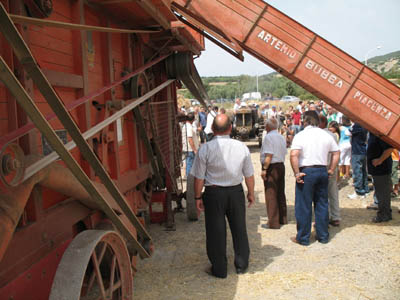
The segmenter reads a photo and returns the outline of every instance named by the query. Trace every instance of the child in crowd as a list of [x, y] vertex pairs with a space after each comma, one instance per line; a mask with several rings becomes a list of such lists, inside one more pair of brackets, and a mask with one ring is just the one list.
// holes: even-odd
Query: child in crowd
[[339, 164], [341, 176], [343, 176], [343, 180], [348, 180], [350, 177], [351, 154], [351, 148], [350, 135], [349, 130], [351, 126], [351, 124], [350, 119], [343, 115], [342, 120], [342, 126], [340, 126], [340, 138], [339, 142], [340, 154], [340, 159]]

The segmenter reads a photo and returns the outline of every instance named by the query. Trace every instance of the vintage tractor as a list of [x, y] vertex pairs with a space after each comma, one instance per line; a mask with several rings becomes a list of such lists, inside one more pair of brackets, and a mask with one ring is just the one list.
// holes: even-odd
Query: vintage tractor
[[264, 120], [257, 107], [246, 107], [238, 109], [234, 116], [232, 133], [232, 137], [240, 140], [245, 141], [252, 139], [257, 139], [260, 147], [262, 143], [262, 134], [264, 126]]

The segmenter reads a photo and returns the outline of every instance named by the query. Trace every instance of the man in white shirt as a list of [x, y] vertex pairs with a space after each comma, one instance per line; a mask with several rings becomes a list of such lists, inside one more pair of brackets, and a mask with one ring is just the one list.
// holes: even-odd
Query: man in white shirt
[[235, 101], [234, 108], [233, 106], [234, 114], [238, 113], [237, 112], [240, 108], [241, 107], [240, 98], [237, 98]]
[[[295, 215], [297, 223], [297, 236], [292, 238], [292, 241], [306, 246], [310, 244], [310, 239], [312, 215], [312, 205], [314, 204], [316, 231], [318, 241], [322, 243], [328, 243], [329, 239], [328, 224], [329, 220], [328, 199], [328, 177], [332, 175], [338, 163], [340, 154], [338, 146], [333, 138], [326, 132], [318, 127], [319, 123], [319, 115], [314, 111], [308, 111], [304, 113], [304, 123], [305, 129], [296, 135], [292, 142], [290, 157], [291, 164], [296, 178], [295, 201]], [[332, 155], [331, 161], [328, 166], [328, 158], [330, 152]]]
[[271, 108], [271, 110], [270, 110], [268, 115], [271, 119], [271, 117], [276, 118], [278, 117], [278, 113], [276, 109], [276, 107], [274, 104]]
[[[225, 278], [227, 274], [226, 235], [226, 219], [228, 219], [234, 247], [234, 262], [237, 274], [245, 273], [248, 267], [250, 250], [246, 228], [246, 218], [245, 197], [242, 185], [243, 177], [248, 190], [247, 197], [250, 207], [254, 202], [254, 172], [248, 147], [243, 143], [229, 137], [232, 127], [229, 117], [223, 113], [215, 117], [213, 125], [215, 136], [210, 142], [203, 144], [196, 156], [191, 173], [195, 178], [194, 184], [196, 204], [199, 212], [205, 210], [206, 241], [207, 255], [212, 265], [210, 273], [216, 277]], [[202, 196], [203, 185], [206, 190]]]
[[296, 110], [297, 108], [300, 113], [303, 106], [303, 101], [299, 101], [299, 103], [296, 107]]
[[217, 106], [213, 106], [215, 107], [211, 110], [210, 108], [207, 117], [207, 123], [205, 128], [204, 131], [206, 135], [206, 141], [210, 141], [212, 139], [213, 135], [212, 126], [214, 119], [218, 113], [218, 108]]
[[189, 112], [187, 116], [187, 122], [183, 125], [182, 130], [182, 149], [186, 156], [186, 178], [190, 172], [196, 154], [199, 147], [199, 139], [197, 135], [197, 128], [194, 122], [195, 117], [193, 112]]
[[267, 135], [264, 137], [260, 153], [260, 158], [262, 169], [261, 176], [264, 181], [265, 193], [265, 199], [268, 218], [268, 225], [263, 223], [262, 228], [279, 229], [280, 225], [287, 224], [287, 211], [285, 191], [285, 169], [284, 162], [287, 151], [285, 138], [277, 132], [278, 122], [276, 118], [271, 118], [266, 121], [266, 127]]
[[267, 119], [269, 118], [270, 107], [269, 109], [269, 104], [267, 104], [269, 103], [265, 104], [264, 108], [263, 106], [262, 114], [266, 120]]

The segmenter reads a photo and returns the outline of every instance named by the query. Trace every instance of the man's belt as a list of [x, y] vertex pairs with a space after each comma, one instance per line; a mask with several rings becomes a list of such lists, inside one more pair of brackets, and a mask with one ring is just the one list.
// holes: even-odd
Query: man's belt
[[204, 187], [208, 188], [231, 188], [241, 186], [241, 182], [240, 184], [232, 186], [226, 186], [212, 185], [208, 185]]
[[324, 165], [312, 165], [308, 166], [303, 166], [298, 169], [301, 171], [307, 168], [326, 168], [326, 166]]

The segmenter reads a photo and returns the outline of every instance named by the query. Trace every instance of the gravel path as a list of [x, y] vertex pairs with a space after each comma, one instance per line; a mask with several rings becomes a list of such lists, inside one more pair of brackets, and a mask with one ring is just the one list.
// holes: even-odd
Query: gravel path
[[255, 144], [249, 143], [256, 172], [256, 204], [247, 211], [247, 226], [251, 250], [249, 272], [243, 275], [237, 276], [233, 264], [233, 252], [231, 238], [228, 230], [228, 278], [218, 279], [207, 275], [204, 271], [209, 265], [205, 249], [204, 215], [196, 222], [187, 222], [185, 213], [176, 214], [175, 218], [177, 231], [173, 232], [164, 231], [164, 226], [152, 225], [149, 230], [154, 240], [156, 249], [152, 258], [139, 261], [137, 274], [134, 279], [135, 294], [134, 299], [161, 299], [165, 300], [198, 299], [241, 299], [245, 300], [282, 299], [400, 299], [400, 215], [397, 209], [400, 205], [400, 199], [392, 200], [393, 214], [393, 221], [378, 225], [370, 222], [376, 211], [365, 210], [365, 205], [373, 200], [371, 195], [364, 201], [347, 199], [346, 195], [353, 192], [352, 186], [345, 186], [339, 191], [342, 220], [341, 227], [330, 227], [331, 241], [327, 244], [315, 243], [315, 232], [312, 233], [311, 246], [305, 247], [293, 243], [288, 239], [296, 234], [296, 225], [294, 215], [294, 179], [288, 160], [286, 164], [286, 195], [288, 202], [288, 216], [289, 224], [278, 230], [263, 229], [260, 225], [267, 222], [262, 181], [258, 174], [260, 169], [259, 150]]

